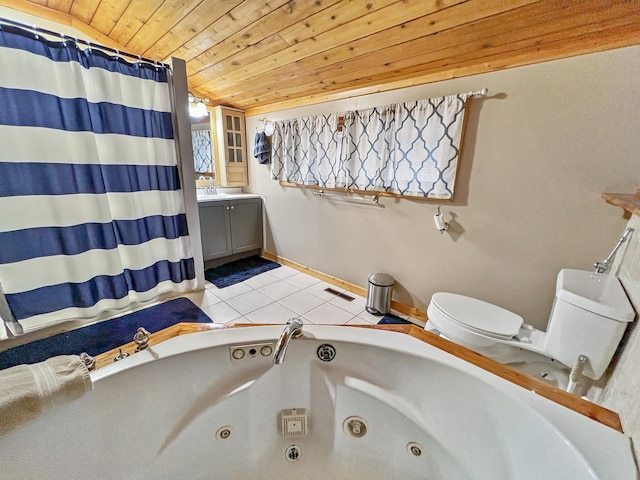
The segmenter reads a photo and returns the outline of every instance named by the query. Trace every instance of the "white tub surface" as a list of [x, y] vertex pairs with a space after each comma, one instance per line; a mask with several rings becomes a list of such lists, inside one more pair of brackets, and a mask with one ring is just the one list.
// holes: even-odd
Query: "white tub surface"
[[[580, 480], [585, 479], [628, 480], [637, 479], [628, 437], [407, 335], [386, 331], [338, 326], [304, 326], [304, 337], [292, 340], [283, 365], [273, 365], [269, 356], [231, 360], [230, 346], [273, 343], [283, 329], [280, 325], [213, 331], [180, 336], [92, 373], [95, 390], [0, 438], [3, 479], [189, 479], [317, 479]], [[308, 434], [300, 437], [282, 437], [279, 412], [291, 408], [306, 408], [309, 413]], [[365, 420], [368, 434], [356, 439], [343, 431], [343, 421], [353, 415]], [[331, 344], [337, 352], [334, 361], [322, 362], [315, 353], [320, 345]], [[285, 449], [296, 444], [302, 454], [295, 463], [285, 459]], [[410, 441], [422, 445], [422, 454], [416, 457], [406, 450]], [[232, 435], [224, 440], [215, 434], [227, 426]]]

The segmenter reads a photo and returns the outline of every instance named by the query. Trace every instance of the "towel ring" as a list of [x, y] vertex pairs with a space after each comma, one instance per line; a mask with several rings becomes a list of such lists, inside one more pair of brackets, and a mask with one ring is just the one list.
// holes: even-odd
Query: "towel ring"
[[258, 124], [256, 124], [256, 133], [264, 133], [268, 136], [273, 135], [273, 130], [270, 134], [266, 131], [268, 125], [273, 126], [273, 123], [268, 120], [269, 119], [263, 118], [258, 120]]

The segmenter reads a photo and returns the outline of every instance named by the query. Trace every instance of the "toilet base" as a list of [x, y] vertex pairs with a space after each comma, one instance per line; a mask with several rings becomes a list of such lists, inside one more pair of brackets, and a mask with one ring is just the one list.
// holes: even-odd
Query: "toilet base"
[[532, 362], [517, 362], [506, 364], [509, 366], [518, 370], [531, 377], [544, 382], [559, 389], [566, 390], [569, 382], [569, 377], [570, 369], [561, 364], [550, 359], [548, 361]]
[[568, 387], [570, 369], [559, 362], [552, 359], [536, 353], [501, 344], [493, 345], [489, 347], [475, 347], [462, 344], [450, 338], [435, 328], [433, 324], [428, 322], [425, 326], [425, 330], [460, 345], [495, 361], [499, 363], [507, 365], [531, 377], [563, 390]]

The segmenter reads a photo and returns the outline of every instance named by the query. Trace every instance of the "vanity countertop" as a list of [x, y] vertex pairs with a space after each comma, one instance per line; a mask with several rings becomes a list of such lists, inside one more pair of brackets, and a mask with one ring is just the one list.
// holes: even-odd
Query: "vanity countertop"
[[242, 199], [261, 198], [261, 196], [256, 194], [242, 193], [219, 193], [212, 195], [201, 195], [197, 196], [197, 200], [198, 204], [201, 204], [214, 202], [232, 200]]

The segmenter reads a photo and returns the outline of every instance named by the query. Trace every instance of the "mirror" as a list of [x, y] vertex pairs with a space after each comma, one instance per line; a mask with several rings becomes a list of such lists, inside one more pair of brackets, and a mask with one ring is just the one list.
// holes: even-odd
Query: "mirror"
[[191, 123], [192, 141], [194, 164], [194, 169], [197, 181], [201, 181], [199, 177], [204, 176], [208, 180], [209, 176], [215, 180], [215, 163], [210, 120], [208, 111], [206, 116], [198, 117], [191, 117]]

